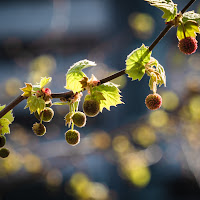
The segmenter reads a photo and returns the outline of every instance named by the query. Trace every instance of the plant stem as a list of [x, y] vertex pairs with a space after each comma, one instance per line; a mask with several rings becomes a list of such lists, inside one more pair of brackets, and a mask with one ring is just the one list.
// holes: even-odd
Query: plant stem
[[8, 112], [12, 109], [22, 101], [28, 97], [20, 96], [22, 95], [19, 96], [16, 98], [11, 102], [2, 110], [0, 112], [0, 118], [1, 118]]
[[[19, 96], [7, 105], [4, 109], [0, 111], [0, 118], [1, 118], [8, 112], [16, 106], [22, 101], [28, 97], [21, 96], [21, 95]], [[166, 34], [172, 27], [173, 25], [168, 24], [164, 29], [148, 48], [149, 51], [152, 51], [154, 48]], [[121, 76], [125, 74], [125, 69], [122, 69], [122, 70], [116, 73], [105, 78], [100, 80], [100, 84], [98, 85], [105, 83]], [[52, 93], [52, 98], [62, 98], [66, 100], [73, 96], [75, 94], [71, 91], [67, 91], [69, 92], [56, 93]], [[182, 14], [197, 0], [190, 0], [190, 2], [181, 10]]]
[[197, 0], [190, 0], [190, 1], [181, 11], [182, 15], [193, 3]]

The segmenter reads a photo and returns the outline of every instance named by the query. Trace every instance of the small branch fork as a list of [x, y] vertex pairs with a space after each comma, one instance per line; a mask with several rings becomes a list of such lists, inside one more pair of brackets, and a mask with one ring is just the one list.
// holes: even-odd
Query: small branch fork
[[[20, 95], [7, 105], [4, 109], [0, 111], [0, 118], [1, 118], [8, 112], [16, 106], [25, 99], [28, 98], [21, 95]], [[149, 51], [152, 51], [154, 48], [166, 34], [174, 25], [172, 24], [167, 24], [165, 28], [164, 29], [148, 48]], [[112, 75], [100, 80], [100, 85], [107, 82], [119, 77], [125, 74], [125, 69], [122, 69], [122, 70]], [[71, 91], [67, 91], [69, 92], [57, 93], [52, 93], [52, 98], [68, 99], [74, 95], [75, 94]], [[190, 0], [188, 4], [182, 9], [181, 13], [183, 14], [196, 0]]]

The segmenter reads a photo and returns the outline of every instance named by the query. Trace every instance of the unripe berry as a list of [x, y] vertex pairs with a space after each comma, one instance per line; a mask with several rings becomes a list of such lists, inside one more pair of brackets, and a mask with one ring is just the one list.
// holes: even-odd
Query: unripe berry
[[7, 148], [4, 148], [0, 149], [0, 156], [1, 158], [5, 158], [8, 157], [9, 153], [10, 155], [10, 152]]
[[43, 120], [45, 122], [50, 122], [52, 119], [54, 115], [54, 112], [52, 108], [48, 107], [46, 107], [40, 114], [39, 116], [38, 112], [36, 112], [34, 113], [36, 118], [39, 120], [41, 120], [41, 116], [43, 115], [42, 121]]
[[33, 124], [33, 125], [32, 129], [34, 133], [38, 136], [43, 136], [46, 132], [46, 128], [43, 124], [35, 122], [37, 123]]
[[6, 137], [3, 135], [1, 135], [0, 138], [0, 148], [4, 146], [6, 142]]
[[65, 134], [65, 138], [68, 143], [73, 146], [77, 145], [80, 141], [80, 133], [76, 130], [68, 130]]
[[146, 97], [145, 102], [146, 105], [148, 109], [153, 110], [155, 110], [161, 107], [162, 103], [162, 98], [159, 94], [155, 93], [157, 94], [150, 94]]
[[95, 117], [97, 114], [98, 116], [98, 114], [100, 110], [100, 105], [98, 101], [94, 99], [87, 99], [89, 100], [85, 100], [83, 104], [83, 110], [86, 115], [90, 117]]
[[77, 112], [73, 115], [72, 119], [75, 125], [79, 127], [81, 127], [85, 126], [86, 122], [86, 115], [82, 112]]
[[189, 55], [196, 52], [197, 46], [198, 48], [197, 41], [195, 38], [191, 37], [187, 37], [179, 41], [178, 48], [179, 46], [180, 51], [184, 53], [185, 54]]

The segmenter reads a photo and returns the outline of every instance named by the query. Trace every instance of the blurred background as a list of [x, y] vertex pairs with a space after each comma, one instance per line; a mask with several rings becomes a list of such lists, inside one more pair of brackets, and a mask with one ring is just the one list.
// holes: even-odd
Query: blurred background
[[[25, 108], [25, 101], [13, 109], [15, 120], [11, 127], [11, 134], [7, 136], [7, 147], [12, 151], [8, 158], [0, 160], [0, 200], [21, 199], [35, 199], [116, 200], [133, 199], [142, 200], [146, 199], [179, 200], [195, 200], [200, 199], [200, 93], [200, 50], [195, 54], [187, 56], [179, 52], [175, 29], [172, 29], [167, 35], [155, 48], [152, 55], [164, 66], [167, 78], [167, 87], [158, 88], [158, 92], [163, 98], [162, 108], [156, 111], [149, 111], [146, 107], [144, 101], [146, 96], [151, 92], [148, 86], [149, 77], [145, 76], [141, 81], [132, 81], [125, 76], [112, 81], [121, 85], [123, 105], [112, 107], [110, 111], [105, 110], [95, 118], [88, 118], [86, 127], [77, 129], [81, 134], [81, 140], [78, 146], [73, 147], [67, 144], [63, 134], [69, 129], [65, 126], [64, 117], [69, 111], [67, 106], [52, 106], [56, 114], [50, 124], [46, 123], [47, 133], [42, 137], [38, 137], [32, 133], [32, 125], [37, 121], [34, 115], [30, 115], [29, 110]], [[53, 80], [49, 87], [54, 92], [65, 92], [65, 75], [70, 66], [81, 59], [87, 59], [97, 62], [97, 66], [84, 71], [90, 77], [93, 73], [99, 80], [125, 67], [126, 56], [133, 50], [140, 47], [143, 42], [148, 47], [165, 26], [161, 11], [148, 5], [145, 1], [121, 0], [51, 0], [8, 0], [0, 2], [0, 89], [1, 93], [0, 100], [1, 105], [7, 104], [22, 92], [18, 89], [24, 86], [24, 82], [37, 83], [42, 76], [51, 76]], [[190, 0], [176, 0], [180, 11]], [[198, 0], [190, 9], [200, 13], [200, 4]], [[200, 42], [200, 36], [196, 37]]]

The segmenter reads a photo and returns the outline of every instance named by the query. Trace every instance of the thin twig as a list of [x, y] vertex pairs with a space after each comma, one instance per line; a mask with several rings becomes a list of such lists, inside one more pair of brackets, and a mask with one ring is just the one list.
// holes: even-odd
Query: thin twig
[[[8, 112], [12, 109], [22, 101], [27, 98], [25, 97], [20, 95], [6, 106], [1, 112], [0, 110], [0, 118], [2, 117]], [[173, 25], [168, 24], [164, 29], [148, 48], [149, 51], [152, 51], [154, 48], [159, 42], [166, 34], [172, 27]], [[100, 80], [100, 84], [102, 84], [112, 80], [121, 76], [125, 74], [125, 69], [122, 69], [122, 70], [105, 78]], [[58, 93], [54, 93], [51, 95], [53, 99], [54, 98], [63, 98], [67, 100], [68, 99], [74, 95], [75, 94], [71, 91], [67, 91], [69, 92]], [[181, 10], [182, 14], [197, 0], [190, 0], [190, 2]]]

